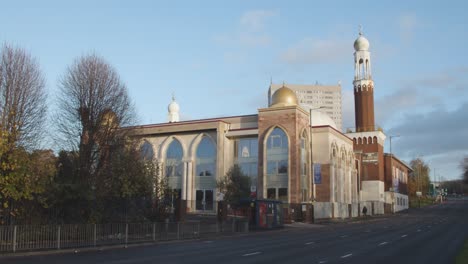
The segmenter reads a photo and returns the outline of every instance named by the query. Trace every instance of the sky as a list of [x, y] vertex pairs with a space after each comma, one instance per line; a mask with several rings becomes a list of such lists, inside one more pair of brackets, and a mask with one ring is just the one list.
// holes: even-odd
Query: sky
[[[173, 93], [180, 106], [182, 120], [186, 120], [257, 113], [257, 109], [267, 107], [267, 91], [271, 80], [275, 83], [313, 84], [317, 82], [325, 85], [342, 84], [343, 129], [354, 127], [354, 103], [352, 84], [354, 74], [353, 45], [362, 24], [364, 36], [370, 41], [376, 119], [376, 123], [388, 135], [400, 135], [392, 139], [392, 152], [405, 162], [418, 157], [429, 163], [432, 179], [458, 179], [461, 175], [460, 161], [468, 154], [468, 15], [468, 1], [462, 1], [265, 1], [92, 1], [88, 0], [72, 1], [0, 1], [0, 42], [13, 44], [26, 49], [39, 63], [46, 80], [50, 113], [54, 112], [54, 100], [60, 78], [76, 58], [93, 52], [101, 56], [116, 69], [128, 89], [139, 116], [138, 124], [167, 123], [167, 108]], [[389, 151], [388, 141], [384, 150]]]

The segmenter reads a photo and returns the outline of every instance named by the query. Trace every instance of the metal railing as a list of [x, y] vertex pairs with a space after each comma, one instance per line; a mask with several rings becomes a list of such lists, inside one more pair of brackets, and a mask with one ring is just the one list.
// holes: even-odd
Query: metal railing
[[171, 240], [194, 239], [206, 236], [210, 236], [228, 233], [234, 233], [249, 232], [248, 222], [244, 220], [236, 220], [236, 221], [221, 223], [202, 223], [198, 221], [157, 223], [123, 223], [101, 224], [54, 225], [33, 226], [35, 225], [0, 226], [0, 253], [26, 251], [34, 251], [58, 249], [67, 249], [116, 245], [123, 245], [146, 242], [167, 241]]

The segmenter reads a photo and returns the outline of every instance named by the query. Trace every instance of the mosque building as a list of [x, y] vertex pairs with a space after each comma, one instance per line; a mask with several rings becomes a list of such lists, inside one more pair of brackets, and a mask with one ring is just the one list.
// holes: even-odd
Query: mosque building
[[238, 164], [244, 173], [250, 177], [252, 195], [258, 199], [271, 199], [283, 201], [290, 213], [312, 206], [314, 219], [358, 217], [365, 205], [373, 215], [407, 209], [406, 181], [410, 168], [394, 156], [383, 153], [385, 134], [374, 126], [373, 82], [371, 74], [369, 43], [362, 33], [354, 43], [355, 68], [354, 89], [356, 116], [356, 132], [343, 134], [335, 122], [326, 113], [301, 107], [295, 92], [284, 84], [272, 94], [267, 108], [259, 108], [256, 114], [185, 121], [179, 121], [179, 107], [174, 97], [168, 107], [168, 123], [128, 127], [131, 136], [139, 140], [143, 151], [163, 168], [160, 173], [167, 177], [170, 186], [184, 202], [187, 213], [216, 213], [217, 200], [222, 196], [217, 189], [217, 183], [234, 164]]

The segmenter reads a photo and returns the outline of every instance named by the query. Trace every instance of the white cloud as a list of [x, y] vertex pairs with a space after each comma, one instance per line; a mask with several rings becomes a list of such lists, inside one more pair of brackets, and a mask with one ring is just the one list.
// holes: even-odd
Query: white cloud
[[418, 20], [416, 16], [412, 14], [405, 14], [398, 17], [398, 21], [397, 22], [400, 29], [400, 36], [403, 42], [403, 43], [408, 44], [411, 42], [414, 34], [415, 29], [417, 28], [419, 24]]
[[273, 11], [269, 10], [250, 10], [252, 11], [247, 11], [241, 16], [240, 20], [240, 24], [242, 28], [250, 31], [256, 31], [254, 32], [262, 31], [264, 30], [266, 22], [269, 18], [274, 16], [277, 14]]
[[349, 41], [334, 39], [323, 39], [305, 38], [298, 43], [288, 48], [285, 52], [280, 55], [280, 60], [290, 64], [312, 64], [346, 62], [349, 54], [352, 53], [351, 47], [348, 42]]
[[271, 39], [270, 35], [266, 32], [266, 28], [268, 20], [272, 17], [276, 15], [276, 12], [269, 10], [252, 10], [246, 12], [242, 14], [238, 22], [238, 26], [234, 32], [224, 33], [214, 37], [215, 41], [223, 45], [231, 45], [245, 47], [263, 47], [268, 45], [271, 43]]

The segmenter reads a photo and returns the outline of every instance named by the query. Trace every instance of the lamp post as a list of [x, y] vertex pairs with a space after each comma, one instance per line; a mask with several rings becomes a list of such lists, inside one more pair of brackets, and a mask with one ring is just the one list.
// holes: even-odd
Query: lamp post
[[[390, 164], [391, 174], [393, 186], [392, 187], [393, 191], [392, 200], [393, 207], [394, 207], [395, 201], [394, 203], [395, 197], [395, 191], [394, 187], [395, 185], [393, 182], [395, 179], [393, 165], [392, 145], [392, 138], [396, 138], [401, 136], [399, 134], [397, 135], [391, 135], [389, 136], [390, 150]], [[393, 208], [393, 213], [394, 211], [395, 213], [395, 208]]]
[[322, 109], [325, 107], [321, 106], [320, 107], [312, 108], [312, 106], [309, 110], [310, 118], [310, 150], [311, 168], [311, 172], [313, 192], [312, 194], [313, 198], [313, 201], [317, 200], [316, 199], [316, 187], [315, 183], [314, 166], [313, 158], [312, 139], [313, 130], [312, 119], [312, 111], [315, 110]]

